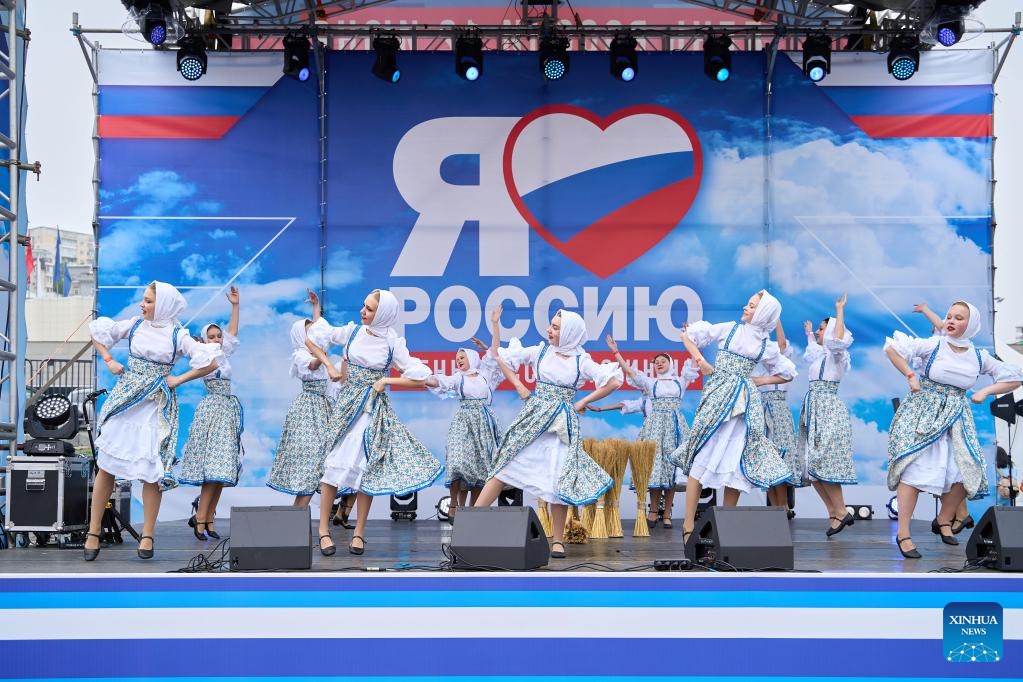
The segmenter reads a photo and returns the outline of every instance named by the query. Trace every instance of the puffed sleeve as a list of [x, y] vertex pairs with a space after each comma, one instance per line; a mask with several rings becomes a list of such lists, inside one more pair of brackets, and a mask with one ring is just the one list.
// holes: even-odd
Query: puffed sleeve
[[544, 344], [540, 344], [533, 346], [523, 347], [520, 340], [515, 336], [509, 341], [508, 346], [499, 349], [500, 357], [509, 368], [516, 372], [523, 365], [535, 365]]
[[458, 397], [457, 389], [460, 377], [456, 376], [439, 374], [434, 374], [430, 376], [438, 381], [437, 387], [428, 387], [428, 391], [443, 399]]
[[180, 353], [190, 359], [189, 365], [190, 369], [202, 369], [206, 368], [215, 362], [225, 357], [220, 345], [215, 343], [202, 343], [194, 340], [186, 329], [179, 329], [174, 332], [178, 335], [177, 344]]
[[307, 336], [314, 344], [320, 348], [325, 349], [330, 345], [346, 345], [356, 327], [355, 323], [351, 322], [339, 327], [332, 326], [322, 317], [307, 328]]
[[89, 326], [91, 338], [108, 348], [112, 347], [127, 337], [132, 327], [139, 318], [139, 316], [135, 316], [126, 320], [116, 321], [108, 317], [101, 317], [91, 321]]
[[620, 410], [622, 414], [642, 413], [643, 409], [644, 398], [641, 397], [636, 399], [623, 400], [621, 410]]
[[714, 342], [724, 339], [733, 326], [732, 322], [713, 324], [703, 321], [698, 321], [689, 324], [687, 328], [687, 335], [698, 347], [702, 348], [707, 346]]
[[680, 374], [681, 382], [684, 388], [686, 387], [694, 381], [701, 375], [697, 364], [690, 358], [683, 363]]
[[588, 354], [585, 353], [579, 364], [581, 376], [594, 382], [596, 388], [598, 389], [604, 386], [614, 378], [618, 378], [620, 384], [623, 380], [623, 373], [618, 363], [614, 362], [605, 363], [601, 364], [594, 361]]
[[982, 368], [981, 373], [991, 377], [994, 383], [1003, 382], [1023, 382], [1023, 370], [1017, 366], [999, 360], [993, 357], [985, 350], [980, 350]]
[[305, 349], [297, 349], [291, 354], [290, 376], [302, 380], [311, 380], [323, 378], [322, 376], [316, 376], [320, 369], [312, 370], [308, 367], [315, 359], [309, 351]]
[[402, 373], [403, 378], [414, 380], [426, 380], [431, 374], [430, 369], [419, 359], [411, 356], [403, 337], [396, 337], [393, 342], [393, 359], [394, 363]]
[[830, 354], [833, 361], [843, 366], [846, 371], [851, 370], [851, 357], [848, 351], [853, 342], [853, 335], [847, 328], [841, 340], [827, 334], [824, 339], [824, 348]]
[[637, 389], [642, 391], [648, 395], [651, 391], [656, 380], [651, 378], [644, 374], [637, 371], [631, 376], [625, 373], [625, 382], [631, 384]]
[[772, 341], [767, 343], [761, 362], [769, 374], [775, 376], [780, 376], [790, 381], [798, 374], [794, 363], [780, 352], [776, 343]]
[[803, 355], [803, 359], [807, 364], [811, 364], [818, 360], [823, 356], [826, 355], [825, 349], [815, 341], [811, 343], [808, 338], [808, 344]]
[[221, 345], [225, 357], [231, 357], [240, 345], [240, 339], [224, 330]]
[[886, 338], [883, 350], [887, 351], [889, 348], [893, 348], [895, 352], [909, 362], [912, 363], [915, 358], [922, 358], [928, 356], [934, 349], [939, 341], [939, 337], [932, 337], [925, 339], [911, 337], [900, 331], [895, 331], [892, 336]]
[[492, 391], [496, 390], [497, 388], [505, 378], [503, 373], [495, 358], [488, 353], [482, 355], [478, 370], [479, 374], [483, 377]]

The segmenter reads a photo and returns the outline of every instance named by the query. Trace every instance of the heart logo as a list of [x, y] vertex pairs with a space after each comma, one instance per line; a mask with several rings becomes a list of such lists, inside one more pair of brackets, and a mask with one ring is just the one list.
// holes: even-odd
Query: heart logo
[[512, 130], [504, 146], [504, 177], [511, 200], [534, 231], [565, 256], [603, 280], [649, 251], [680, 223], [696, 198], [702, 175], [702, 151], [694, 127], [677, 113], [662, 107], [647, 105], [625, 108], [603, 118], [583, 108], [565, 105], [542, 106], [523, 117]]

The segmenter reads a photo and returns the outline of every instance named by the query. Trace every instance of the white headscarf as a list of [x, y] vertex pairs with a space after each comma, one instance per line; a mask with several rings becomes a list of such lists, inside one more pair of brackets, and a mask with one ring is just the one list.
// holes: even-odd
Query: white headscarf
[[160, 327], [170, 324], [179, 324], [177, 317], [188, 307], [186, 301], [177, 289], [170, 284], [154, 280], [151, 284], [155, 290], [155, 301], [154, 316], [152, 322], [153, 326]]
[[464, 352], [469, 366], [468, 370], [455, 370], [462, 375], [469, 375], [477, 373], [479, 365], [481, 360], [479, 352], [473, 349], [467, 348], [460, 348], [457, 350]]
[[979, 333], [981, 329], [982, 323], [980, 312], [975, 306], [968, 302], [959, 300], [953, 303], [953, 305], [963, 305], [967, 307], [969, 311], [969, 317], [966, 329], [961, 336], [955, 337], [946, 335], [946, 339], [949, 344], [959, 348], [969, 348], [972, 344], [971, 339]]
[[678, 378], [678, 365], [675, 359], [665, 353], [656, 353], [654, 359], [656, 361], [656, 357], [662, 355], [667, 355], [668, 359], [668, 369], [663, 373], [659, 374], [654, 378], [663, 378], [667, 379], [674, 378]]
[[557, 312], [561, 317], [559, 345], [553, 350], [563, 355], [574, 356], [584, 353], [583, 346], [588, 340], [585, 324], [581, 316], [574, 312], [562, 309]]
[[208, 343], [208, 331], [210, 328], [215, 326], [222, 330], [222, 328], [219, 324], [213, 323], [209, 323], [202, 328], [200, 337], [203, 343]]
[[762, 295], [750, 321], [750, 325], [755, 328], [760, 335], [765, 336], [769, 335], [775, 329], [780, 317], [782, 311], [782, 307], [779, 301], [765, 289], [758, 292]]
[[397, 298], [388, 290], [380, 289], [375, 291], [379, 296], [377, 309], [372, 322], [368, 327], [375, 335], [386, 338], [390, 336], [396, 336], [396, 332], [393, 328], [397, 321], [399, 309], [399, 304]]

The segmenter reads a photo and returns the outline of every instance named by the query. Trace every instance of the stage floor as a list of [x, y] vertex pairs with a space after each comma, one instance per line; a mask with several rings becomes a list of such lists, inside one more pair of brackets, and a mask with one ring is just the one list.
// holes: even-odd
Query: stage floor
[[[801, 518], [789, 521], [794, 543], [794, 568], [798, 572], [920, 573], [963, 568], [970, 529], [959, 535], [960, 546], [947, 546], [931, 533], [929, 521], [913, 521], [913, 537], [924, 558], [916, 560], [904, 560], [894, 545], [896, 523], [885, 518], [860, 521], [830, 539], [825, 536], [826, 520]], [[154, 558], [145, 561], [136, 557], [136, 543], [127, 533], [123, 544], [104, 547], [97, 561], [84, 563], [81, 549], [58, 549], [56, 545], [0, 550], [0, 574], [165, 573], [186, 568], [201, 553], [212, 562], [221, 557], [225, 546], [214, 541], [198, 542], [184, 521], [158, 523]], [[312, 551], [312, 571], [439, 570], [446, 560], [441, 545], [450, 541], [452, 526], [432, 518], [413, 521], [372, 520], [368, 523], [366, 551], [361, 557], [349, 554], [345, 547], [353, 532], [334, 525], [332, 533], [339, 550], [332, 558]], [[581, 545], [567, 545], [568, 558], [551, 561], [545, 571], [653, 571], [653, 561], [682, 558], [681, 521], [676, 519], [672, 530], [655, 527], [648, 538], [631, 537], [632, 520], [625, 520], [625, 538], [593, 540]], [[223, 539], [229, 537], [229, 521], [217, 522]]]

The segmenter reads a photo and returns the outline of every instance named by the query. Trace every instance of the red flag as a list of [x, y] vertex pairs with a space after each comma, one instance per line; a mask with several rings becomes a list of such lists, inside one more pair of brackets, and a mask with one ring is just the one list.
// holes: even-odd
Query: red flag
[[26, 247], [26, 284], [30, 282], [32, 274], [34, 270], [34, 259], [31, 242], [29, 237]]

